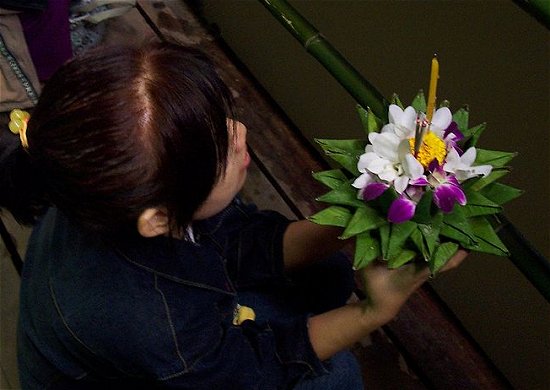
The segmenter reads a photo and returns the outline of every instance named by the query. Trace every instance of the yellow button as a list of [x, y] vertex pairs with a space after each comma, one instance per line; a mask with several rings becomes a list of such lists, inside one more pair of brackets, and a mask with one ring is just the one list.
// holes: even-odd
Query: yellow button
[[233, 323], [234, 325], [238, 325], [242, 324], [245, 320], [250, 320], [254, 321], [256, 316], [254, 311], [251, 307], [244, 306], [237, 304], [234, 314]]

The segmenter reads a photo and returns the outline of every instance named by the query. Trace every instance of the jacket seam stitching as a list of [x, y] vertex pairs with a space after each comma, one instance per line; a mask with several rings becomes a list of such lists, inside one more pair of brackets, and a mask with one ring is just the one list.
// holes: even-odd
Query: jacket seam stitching
[[165, 273], [160, 272], [132, 260], [118, 249], [114, 250], [124, 259], [132, 264], [153, 274], [161, 277], [181, 284], [188, 285], [194, 287], [205, 289], [217, 292], [232, 296], [236, 295], [236, 294], [225, 290], [208, 285], [185, 280]]
[[[57, 312], [64, 326], [72, 337], [87, 350], [95, 356], [99, 357], [95, 351], [94, 351], [80, 339], [67, 323], [56, 298], [55, 292], [54, 292], [51, 279], [49, 279], [49, 285], [50, 295], [52, 299]], [[86, 376], [89, 373], [85, 370], [83, 370]], [[82, 375], [78, 377], [82, 379]]]
[[[184, 373], [188, 371], [188, 366], [186, 362], [181, 353], [179, 346], [175, 329], [171, 316], [168, 304], [165, 296], [161, 289], [158, 286], [158, 276], [155, 272], [154, 277], [154, 283], [155, 289], [161, 296], [166, 314], [172, 337], [176, 351], [178, 357], [183, 365], [183, 371], [180, 371], [180, 373]], [[166, 377], [160, 378], [162, 379], [171, 377], [177, 374], [173, 374]]]
[[[55, 291], [54, 293], [51, 277], [49, 280], [49, 286], [50, 294], [57, 312], [64, 326], [72, 337], [88, 351], [95, 357], [110, 365], [124, 375], [132, 377], [132, 375], [127, 372], [114, 364], [108, 360], [105, 362], [105, 359], [91, 348], [79, 338], [66, 321], [56, 298]], [[73, 379], [79, 380], [90, 374], [90, 372], [83, 370], [85, 374]], [[104, 376], [107, 378], [116, 378], [114, 377]]]

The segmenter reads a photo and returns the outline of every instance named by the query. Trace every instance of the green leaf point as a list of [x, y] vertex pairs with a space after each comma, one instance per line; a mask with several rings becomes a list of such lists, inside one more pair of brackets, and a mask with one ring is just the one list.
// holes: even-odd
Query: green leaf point
[[426, 113], [427, 105], [424, 93], [422, 89], [420, 89], [416, 96], [414, 98], [411, 104], [412, 107], [418, 112], [422, 112]]

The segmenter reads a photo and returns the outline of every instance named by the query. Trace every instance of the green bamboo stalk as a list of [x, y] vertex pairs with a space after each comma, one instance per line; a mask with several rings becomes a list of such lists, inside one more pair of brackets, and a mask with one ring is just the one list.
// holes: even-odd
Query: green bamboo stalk
[[301, 44], [306, 50], [321, 63], [361, 106], [365, 108], [370, 107], [374, 114], [380, 118], [387, 120], [388, 110], [388, 102], [381, 93], [360, 74], [322, 35], [315, 27], [311, 24], [295, 9], [284, 0], [259, 0], [271, 13]]
[[530, 282], [549, 303], [550, 301], [550, 262], [531, 245], [514, 225], [502, 214], [497, 214], [495, 219], [497, 225], [496, 229], [499, 237], [509, 250], [510, 254], [509, 258], [516, 267]]
[[550, 0], [513, 0], [515, 3], [529, 13], [548, 29], [550, 29]]

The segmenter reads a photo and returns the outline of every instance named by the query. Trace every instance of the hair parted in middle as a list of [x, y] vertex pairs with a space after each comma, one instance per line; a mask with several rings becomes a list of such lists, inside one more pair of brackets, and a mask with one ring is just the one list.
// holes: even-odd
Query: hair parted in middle
[[205, 55], [196, 50], [169, 43], [151, 43], [142, 47], [114, 47], [91, 51], [67, 63], [48, 82], [29, 122], [28, 132], [29, 152], [36, 180], [41, 180], [48, 201], [72, 218], [88, 228], [108, 234], [132, 230], [140, 213], [148, 207], [165, 207], [171, 222], [175, 228], [185, 227], [224, 171], [228, 152], [229, 138], [226, 119], [234, 116], [233, 104], [230, 92]]

